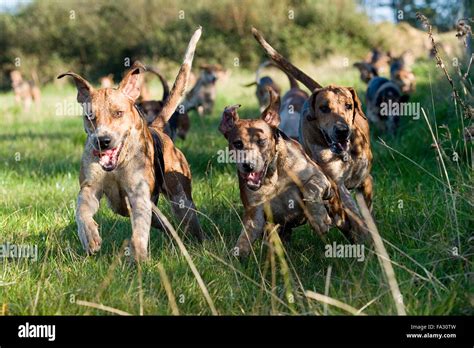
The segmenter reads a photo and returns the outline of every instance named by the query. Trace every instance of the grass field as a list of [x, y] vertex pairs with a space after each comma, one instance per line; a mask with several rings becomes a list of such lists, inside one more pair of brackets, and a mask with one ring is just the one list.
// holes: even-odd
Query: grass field
[[[95, 309], [85, 305], [84, 301], [100, 304], [132, 314], [172, 314], [172, 308], [164, 284], [169, 285], [176, 301], [175, 312], [188, 315], [206, 315], [212, 312], [184, 256], [171, 238], [153, 229], [151, 235], [151, 260], [138, 267], [124, 255], [124, 243], [132, 234], [129, 220], [113, 214], [103, 201], [96, 218], [103, 239], [102, 250], [94, 257], [86, 257], [76, 234], [74, 210], [78, 187], [79, 162], [85, 137], [81, 118], [58, 116], [56, 110], [58, 103], [75, 101], [75, 89], [69, 85], [65, 88], [50, 86], [44, 89], [41, 110], [27, 114], [15, 106], [12, 93], [0, 95], [0, 243], [38, 245], [39, 257], [37, 261], [25, 259], [0, 259], [0, 306], [5, 303], [11, 315], [46, 314], [61, 315], [110, 314], [110, 309]], [[396, 139], [373, 134], [375, 196], [373, 214], [392, 262], [408, 314], [415, 315], [473, 314], [472, 279], [472, 173], [469, 168], [470, 149], [455, 140], [462, 131], [461, 117], [456, 114], [449, 87], [432, 62], [420, 62], [415, 65], [418, 87], [412, 101], [419, 102], [426, 111], [431, 125], [445, 151], [446, 176], [436, 152], [430, 145], [434, 142], [424, 119], [403, 118], [399, 135]], [[256, 256], [241, 264], [229, 253], [241, 230], [242, 205], [240, 199], [234, 165], [217, 163], [217, 151], [226, 147], [226, 141], [216, 129], [224, 105], [240, 103], [243, 117], [256, 117], [258, 113], [254, 91], [240, 86], [253, 79], [252, 73], [234, 70], [229, 80], [221, 86], [213, 115], [202, 120], [193, 114], [192, 128], [186, 141], [177, 140], [177, 145], [187, 157], [193, 173], [193, 192], [203, 226], [209, 239], [202, 246], [188, 239], [185, 244], [206, 285], [217, 312], [230, 315], [306, 314], [329, 315], [349, 314], [346, 310], [304, 297], [304, 291], [308, 290], [323, 294], [347, 304], [364, 314], [393, 315], [397, 313], [387, 280], [372, 247], [367, 246], [364, 263], [350, 258], [328, 258], [324, 256], [325, 243], [306, 226], [297, 229], [290, 244], [286, 245], [286, 258], [275, 255], [261, 240], [255, 244]], [[327, 69], [317, 68], [311, 73], [321, 82], [356, 86], [362, 98], [366, 90], [354, 68]], [[331, 229], [326, 242], [347, 243], [339, 230]], [[168, 203], [162, 199], [159, 207], [170, 217]], [[160, 276], [160, 265], [166, 271], [169, 282]], [[457, 161], [452, 161], [454, 149], [459, 155]], [[452, 136], [448, 138], [448, 130], [441, 125], [447, 125]]]

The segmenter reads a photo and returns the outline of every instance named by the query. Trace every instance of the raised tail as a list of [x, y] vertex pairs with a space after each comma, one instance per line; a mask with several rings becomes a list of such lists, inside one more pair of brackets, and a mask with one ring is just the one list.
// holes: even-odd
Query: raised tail
[[[257, 41], [262, 47], [268, 56], [277, 64], [279, 68], [283, 70], [288, 76], [290, 79], [290, 76], [304, 84], [308, 89], [312, 91], [317, 88], [321, 88], [322, 86], [291, 63], [278, 52], [265, 40], [260, 32], [256, 28], [252, 28], [252, 33]], [[291, 78], [289, 83], [292, 84]]]
[[267, 60], [263, 62], [262, 62], [257, 69], [256, 76], [256, 81], [259, 82], [260, 80], [260, 74], [262, 69], [266, 67], [274, 67], [282, 71], [287, 77], [289, 81], [291, 89], [295, 88], [299, 88], [299, 86], [297, 80], [291, 75], [286, 71], [281, 68], [278, 64], [271, 60]]
[[163, 95], [162, 100], [164, 101], [167, 99], [170, 94], [169, 86], [166, 80], [160, 72], [152, 67], [148, 67], [150, 66], [146, 67], [146, 70], [154, 74], [159, 78], [162, 85], [163, 91]]
[[287, 76], [289, 80], [290, 86], [291, 89], [298, 88], [299, 88], [299, 85], [297, 81], [292, 75], [285, 71], [284, 71]]
[[156, 123], [157, 125], [168, 122], [185, 94], [186, 89], [189, 79], [193, 60], [196, 47], [202, 32], [202, 27], [199, 27], [194, 33], [188, 45], [183, 62], [174, 83], [168, 98], [167, 98], [163, 107], [156, 119], [153, 121], [152, 126]]

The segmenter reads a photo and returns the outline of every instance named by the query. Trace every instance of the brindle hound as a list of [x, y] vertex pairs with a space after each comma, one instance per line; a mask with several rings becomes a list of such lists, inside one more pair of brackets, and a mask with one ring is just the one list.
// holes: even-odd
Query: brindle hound
[[202, 64], [200, 67], [201, 73], [198, 79], [192, 89], [186, 95], [183, 105], [185, 111], [196, 109], [200, 116], [208, 115], [212, 113], [214, 106], [217, 92], [216, 87], [216, 83], [220, 75], [225, 74], [225, 69], [218, 64]]
[[31, 81], [27, 81], [23, 79], [21, 72], [18, 70], [11, 70], [10, 75], [12, 82], [12, 86], [15, 96], [16, 102], [22, 105], [26, 111], [29, 111], [33, 101], [37, 105], [39, 105], [41, 100], [41, 93], [39, 87], [38, 79], [35, 73], [32, 75], [36, 78]]
[[260, 64], [256, 71], [255, 81], [243, 86], [246, 87], [256, 86], [256, 90], [255, 94], [257, 98], [260, 112], [261, 112], [268, 106], [270, 101], [269, 98], [268, 87], [272, 88], [279, 96], [281, 92], [281, 89], [277, 83], [269, 76], [260, 77], [262, 69], [266, 68], [272, 64], [272, 61], [267, 60]]
[[[78, 91], [77, 101], [82, 104], [84, 112], [84, 127], [87, 134], [87, 138], [81, 164], [80, 178], [80, 191], [77, 201], [76, 218], [79, 238], [87, 253], [92, 254], [99, 250], [102, 242], [97, 225], [93, 218], [98, 210], [101, 197], [106, 196], [112, 209], [118, 214], [131, 217], [132, 231], [131, 245], [133, 254], [136, 260], [147, 259], [150, 228], [152, 221], [152, 202], [156, 203], [160, 192], [170, 201], [175, 214], [186, 230], [201, 239], [202, 235], [191, 193], [191, 173], [184, 155], [174, 146], [172, 141], [162, 130], [176, 108], [184, 94], [196, 46], [201, 34], [201, 27], [194, 34], [188, 46], [185, 57], [170, 95], [158, 116], [148, 127], [145, 120], [134, 104], [140, 93], [140, 88], [144, 67], [137, 61], [125, 75], [117, 89], [109, 88], [95, 90], [87, 80], [71, 71], [58, 77], [73, 76]], [[159, 228], [165, 225], [155, 217], [152, 226]]]
[[279, 111], [280, 107], [280, 97], [270, 88], [270, 104], [257, 119], [240, 119], [237, 112], [238, 104], [224, 109], [219, 129], [228, 141], [230, 150], [236, 153], [240, 193], [245, 212], [243, 220], [244, 228], [237, 242], [235, 251], [241, 257], [248, 257], [253, 242], [262, 235], [267, 222], [278, 224], [283, 238], [290, 238], [292, 228], [308, 222], [314, 231], [320, 234], [326, 233], [331, 224], [337, 225], [351, 240], [357, 240], [362, 233], [363, 223], [344, 208], [339, 198], [337, 187], [310, 158], [299, 143], [288, 136], [278, 128], [280, 121]]
[[[151, 124], [158, 116], [170, 93], [169, 87], [167, 82], [163, 75], [157, 70], [151, 67], [147, 67], [146, 70], [158, 76], [162, 85], [163, 91], [163, 95], [161, 100], [148, 100], [137, 102], [136, 104], [143, 112], [148, 124]], [[184, 140], [185, 139], [190, 127], [190, 119], [187, 112], [182, 105], [179, 105], [165, 126], [164, 132], [174, 141], [177, 136]]]
[[372, 162], [368, 121], [363, 112], [361, 103], [354, 88], [336, 86], [332, 85], [323, 87], [299, 69], [293, 65], [265, 41], [264, 37], [253, 27], [252, 33], [269, 57], [283, 70], [304, 84], [312, 93], [306, 102], [300, 121], [300, 141], [305, 150], [316, 163], [320, 165], [325, 174], [335, 181], [339, 188], [340, 194], [345, 204], [355, 211], [359, 211], [348, 190], [357, 189], [362, 193], [369, 210], [372, 205], [372, 177], [370, 173]]
[[390, 76], [392, 81], [397, 84], [403, 94], [407, 94], [408, 95], [414, 92], [416, 87], [416, 79], [414, 74], [411, 70], [411, 66], [414, 62], [414, 57], [413, 53], [409, 50], [407, 50], [398, 57], [393, 57], [391, 61], [390, 68]]
[[[294, 139], [298, 140], [299, 132], [298, 133], [301, 112], [305, 101], [308, 97], [308, 94], [300, 88], [294, 77], [283, 71], [289, 80], [290, 89], [283, 95], [279, 112], [281, 121], [279, 128], [287, 135]], [[270, 77], [266, 76], [260, 79], [259, 76], [260, 70], [265, 67], [275, 67], [279, 69], [279, 66], [271, 61], [264, 61], [259, 67], [257, 71], [257, 79], [258, 83], [254, 83], [246, 85], [247, 86], [257, 85], [256, 93], [259, 103], [261, 113], [269, 104], [269, 99], [268, 88], [272, 88], [278, 95], [281, 95], [281, 90], [278, 85], [276, 85]]]

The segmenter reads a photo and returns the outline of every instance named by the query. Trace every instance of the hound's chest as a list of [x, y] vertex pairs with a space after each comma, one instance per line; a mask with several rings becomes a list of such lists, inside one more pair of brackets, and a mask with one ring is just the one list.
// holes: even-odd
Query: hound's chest
[[360, 154], [358, 156], [352, 155], [348, 155], [344, 158], [338, 155], [334, 154], [331, 150], [327, 149], [315, 148], [313, 152], [313, 157], [316, 161], [323, 169], [326, 174], [337, 183], [345, 183], [346, 187], [350, 189], [351, 188], [358, 187], [368, 174], [369, 162], [367, 156]]
[[278, 224], [291, 224], [298, 225], [303, 223], [305, 219], [302, 206], [303, 202], [303, 197], [300, 191], [296, 185], [275, 185], [272, 191], [266, 192], [262, 195], [259, 195], [255, 197], [251, 197], [251, 205], [257, 206], [258, 205], [263, 205], [267, 222], [268, 220]]
[[153, 184], [145, 174], [144, 172], [137, 171], [133, 172], [127, 171], [116, 171], [118, 172], [113, 172], [106, 176], [103, 181], [103, 192], [110, 202], [118, 200], [124, 200], [126, 196], [128, 196], [136, 192], [138, 188], [143, 186], [148, 187]]
[[338, 155], [334, 154], [331, 150], [322, 148], [316, 147], [313, 152], [313, 157], [318, 164], [322, 167], [325, 173], [329, 176], [336, 182], [345, 181], [350, 174], [351, 168], [353, 166], [354, 162], [353, 158], [349, 155], [344, 158]]
[[304, 204], [303, 197], [299, 189], [293, 187], [288, 189], [269, 201], [270, 211], [266, 211], [266, 216], [267, 220], [272, 220], [276, 223], [281, 224], [286, 224], [297, 225], [301, 224], [305, 221], [305, 217], [302, 204]]
[[355, 160], [349, 171], [345, 179], [345, 186], [349, 189], [355, 188], [360, 186], [360, 185], [365, 179], [369, 173], [369, 162], [367, 156], [361, 156], [356, 162]]

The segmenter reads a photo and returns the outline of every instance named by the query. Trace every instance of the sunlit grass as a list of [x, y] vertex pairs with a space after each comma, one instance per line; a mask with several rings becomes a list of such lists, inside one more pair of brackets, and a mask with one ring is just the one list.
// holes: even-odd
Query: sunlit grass
[[[86, 258], [77, 237], [74, 216], [75, 199], [79, 189], [78, 179], [79, 163], [85, 136], [80, 117], [55, 115], [56, 103], [76, 100], [73, 87], [59, 88], [52, 86], [43, 91], [43, 102], [39, 111], [24, 113], [14, 103], [12, 93], [0, 95], [0, 243], [38, 244], [40, 256], [38, 261], [9, 259], [0, 260], [0, 304], [7, 303], [9, 314], [106, 314], [108, 312], [76, 304], [77, 299], [101, 304], [133, 314], [164, 314], [172, 314], [158, 268], [163, 265], [180, 314], [212, 314], [184, 257], [171, 238], [153, 229], [151, 235], [151, 260], [141, 266], [141, 272], [124, 256], [123, 243], [132, 235], [129, 221], [112, 213], [104, 202], [96, 217], [103, 240], [101, 253]], [[214, 114], [204, 119], [192, 115], [192, 128], [186, 141], [177, 140], [177, 145], [187, 157], [193, 173], [193, 193], [196, 204], [201, 213], [200, 220], [209, 238], [202, 246], [185, 238], [186, 246], [208, 289], [219, 314], [324, 314], [324, 304], [304, 297], [304, 289], [323, 294], [328, 280], [328, 296], [369, 314], [397, 314], [390, 291], [376, 256], [367, 249], [364, 263], [352, 259], [331, 259], [324, 256], [324, 243], [307, 227], [298, 228], [286, 250], [287, 273], [281, 273], [282, 262], [279, 255], [272, 254], [273, 248], [260, 241], [254, 246], [258, 263], [252, 258], [241, 264], [229, 253], [240, 232], [242, 209], [234, 166], [217, 162], [217, 151], [227, 146], [225, 140], [217, 130], [220, 114], [225, 105], [240, 103], [243, 117], [258, 117], [258, 111], [254, 89], [241, 87], [253, 79], [253, 74], [234, 68], [228, 81], [221, 86]], [[467, 314], [473, 312], [469, 300], [469, 278], [472, 274], [472, 248], [468, 240], [472, 232], [472, 184], [464, 157], [457, 163], [448, 163], [450, 179], [455, 191], [456, 211], [452, 211], [445, 180], [441, 174], [429, 131], [424, 121], [404, 118], [399, 137], [395, 139], [376, 134], [372, 137], [375, 189], [374, 216], [393, 263], [408, 314]], [[417, 64], [418, 89], [411, 101], [420, 101], [433, 123], [434, 117], [428, 74], [432, 76], [437, 125], [447, 124], [453, 133], [460, 129], [449, 94], [449, 89], [429, 62]], [[318, 82], [357, 86], [362, 98], [365, 86], [359, 81], [357, 72], [349, 68], [336, 73], [318, 68]], [[347, 243], [342, 235], [334, 228], [329, 235], [329, 242]], [[327, 305], [327, 314], [348, 314], [342, 309]], [[284, 85], [287, 81], [282, 73], [268, 71]], [[162, 200], [159, 207], [170, 217], [168, 203]], [[413, 161], [407, 160], [381, 143], [379, 137], [383, 138], [386, 144]], [[461, 238], [461, 248], [455, 256], [458, 232]], [[453, 213], [457, 213], [458, 227], [453, 222]], [[332, 267], [331, 278], [326, 278], [328, 267]], [[160, 96], [158, 85], [152, 89]]]

